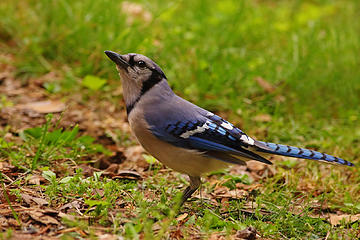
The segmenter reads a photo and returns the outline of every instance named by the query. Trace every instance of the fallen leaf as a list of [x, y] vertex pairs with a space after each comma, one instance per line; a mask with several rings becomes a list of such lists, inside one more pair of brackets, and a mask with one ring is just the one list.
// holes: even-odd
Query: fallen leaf
[[59, 225], [60, 223], [54, 218], [50, 216], [45, 214], [41, 211], [33, 211], [29, 212], [30, 217], [37, 221], [46, 225], [50, 224]]
[[256, 239], [256, 229], [253, 227], [250, 227], [246, 228], [247, 229], [237, 231], [236, 236], [236, 237], [241, 239], [252, 240]]
[[125, 149], [124, 154], [125, 156], [128, 160], [136, 162], [137, 161], [140, 159], [144, 159], [143, 157], [144, 149], [139, 145], [134, 145], [136, 146], [132, 146]]
[[98, 172], [100, 170], [98, 169], [97, 169], [88, 165], [84, 164], [79, 165], [77, 168], [81, 168], [83, 171], [84, 176], [88, 177], [93, 176], [94, 172]]
[[123, 238], [120, 238], [120, 237], [116, 235], [106, 234], [101, 234], [98, 239], [101, 240], [120, 240]]
[[144, 150], [140, 145], [135, 145], [137, 146], [132, 146], [127, 148], [124, 150], [124, 154], [127, 160], [120, 164], [120, 169], [133, 169], [137, 171], [138, 172], [142, 172], [149, 167], [149, 163], [147, 162], [146, 161], [143, 156]]
[[7, 227], [8, 226], [8, 222], [7, 218], [0, 216], [0, 226], [3, 227]]
[[222, 240], [224, 239], [220, 237], [219, 234], [220, 233], [214, 232], [216, 233], [212, 233], [208, 238], [208, 240]]
[[275, 87], [273, 86], [268, 82], [261, 77], [257, 77], [254, 79], [258, 84], [258, 85], [266, 91], [266, 92], [271, 93], [275, 91]]
[[186, 218], [188, 215], [188, 213], [184, 213], [180, 215], [176, 218], [177, 221], [181, 221], [185, 219], [186, 219]]
[[31, 196], [27, 194], [22, 193], [21, 195], [22, 199], [25, 202], [29, 205], [31, 205], [35, 203], [41, 206], [44, 206], [49, 204], [47, 200], [40, 198]]
[[340, 224], [342, 220], [348, 223], [352, 223], [357, 221], [360, 220], [360, 214], [353, 215], [345, 214], [340, 215], [334, 214], [330, 214], [330, 221], [331, 225], [335, 226]]
[[71, 202], [66, 204], [59, 208], [60, 212], [61, 211], [69, 209], [76, 208], [78, 209], [81, 208], [81, 204], [83, 203], [78, 200], [75, 200]]
[[35, 237], [31, 234], [37, 234], [38, 232], [38, 230], [32, 226], [33, 227], [24, 227], [24, 230], [23, 228], [22, 233], [13, 232], [11, 236], [11, 239], [15, 239], [28, 240], [33, 240], [34, 238]]
[[115, 175], [115, 174], [118, 170], [119, 169], [119, 165], [114, 163], [112, 164], [110, 164], [108, 168], [106, 168], [104, 173], [109, 173]]
[[64, 219], [66, 219], [72, 221], [76, 221], [76, 217], [73, 215], [62, 213], [64, 212], [59, 212], [58, 216]]
[[20, 226], [19, 222], [16, 220], [12, 218], [9, 218], [8, 220], [8, 224], [11, 226], [17, 227]]
[[63, 102], [57, 101], [47, 100], [49, 101], [44, 101], [34, 102], [28, 103], [24, 105], [19, 105], [18, 107], [22, 109], [29, 109], [34, 111], [38, 113], [54, 113], [63, 111], [65, 109], [65, 105]]
[[161, 227], [159, 223], [155, 223], [154, 225], [153, 223], [152, 230], [152, 231], [157, 232], [161, 229]]
[[261, 114], [254, 116], [252, 119], [257, 122], [270, 122], [272, 119], [271, 115], [267, 114]]
[[249, 192], [250, 192], [254, 190], [260, 189], [261, 185], [262, 184], [257, 184], [259, 183], [249, 185], [241, 183], [236, 183], [236, 187], [239, 189], [243, 189]]
[[215, 189], [213, 193], [210, 194], [217, 198], [225, 198], [238, 199], [242, 199], [243, 197], [248, 195], [248, 192], [244, 190], [240, 189], [229, 190], [227, 187], [220, 187], [216, 189]]
[[29, 184], [39, 185], [42, 183], [40, 182], [45, 182], [45, 178], [39, 175], [32, 175], [28, 181]]
[[266, 168], [266, 164], [258, 162], [259, 161], [250, 160], [252, 161], [247, 161], [247, 168], [251, 171], [261, 171], [265, 169]]

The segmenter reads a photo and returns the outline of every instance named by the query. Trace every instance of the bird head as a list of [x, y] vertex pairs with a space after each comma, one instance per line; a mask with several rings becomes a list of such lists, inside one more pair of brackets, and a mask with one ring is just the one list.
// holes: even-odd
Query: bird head
[[158, 65], [149, 58], [145, 56], [140, 54], [130, 53], [121, 55], [112, 51], [105, 51], [105, 54], [116, 64], [120, 77], [122, 81], [124, 98], [127, 106], [135, 104], [141, 96], [156, 84], [164, 79], [167, 80], [165, 75]]

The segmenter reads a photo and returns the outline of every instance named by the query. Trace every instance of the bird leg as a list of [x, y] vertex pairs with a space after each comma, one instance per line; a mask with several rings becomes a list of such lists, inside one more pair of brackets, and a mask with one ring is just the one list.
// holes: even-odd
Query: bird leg
[[181, 203], [180, 206], [182, 206], [187, 199], [198, 189], [201, 183], [201, 180], [199, 176], [193, 177], [194, 176], [189, 176], [190, 182], [190, 186], [189, 186], [184, 190]]

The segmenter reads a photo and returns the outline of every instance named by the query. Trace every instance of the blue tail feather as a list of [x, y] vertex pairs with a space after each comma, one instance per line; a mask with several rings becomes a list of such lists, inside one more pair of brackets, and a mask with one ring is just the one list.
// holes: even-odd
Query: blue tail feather
[[301, 148], [290, 146], [278, 144], [259, 141], [257, 141], [264, 145], [268, 148], [263, 148], [259, 147], [257, 151], [268, 153], [279, 155], [292, 157], [299, 158], [315, 160], [321, 161], [325, 161], [331, 163], [335, 163], [343, 165], [352, 166], [355, 164], [340, 158], [336, 157], [323, 153], [322, 153], [312, 150]]

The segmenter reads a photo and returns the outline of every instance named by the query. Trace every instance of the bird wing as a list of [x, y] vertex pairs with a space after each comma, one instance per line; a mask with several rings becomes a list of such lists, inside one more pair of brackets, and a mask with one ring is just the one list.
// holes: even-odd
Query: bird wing
[[176, 146], [188, 149], [194, 149], [201, 152], [205, 155], [216, 159], [235, 164], [244, 164], [243, 159], [249, 159], [256, 160], [264, 163], [271, 164], [271, 162], [259, 155], [251, 151], [249, 147], [255, 147], [258, 143], [257, 141], [247, 136], [244, 132], [237, 128], [232, 124], [224, 120], [218, 116], [201, 108], [196, 107], [197, 114], [186, 114], [186, 112], [179, 111], [176, 115], [176, 117], [171, 117], [171, 109], [167, 118], [160, 121], [149, 121], [150, 130], [154, 135], [160, 139]]

